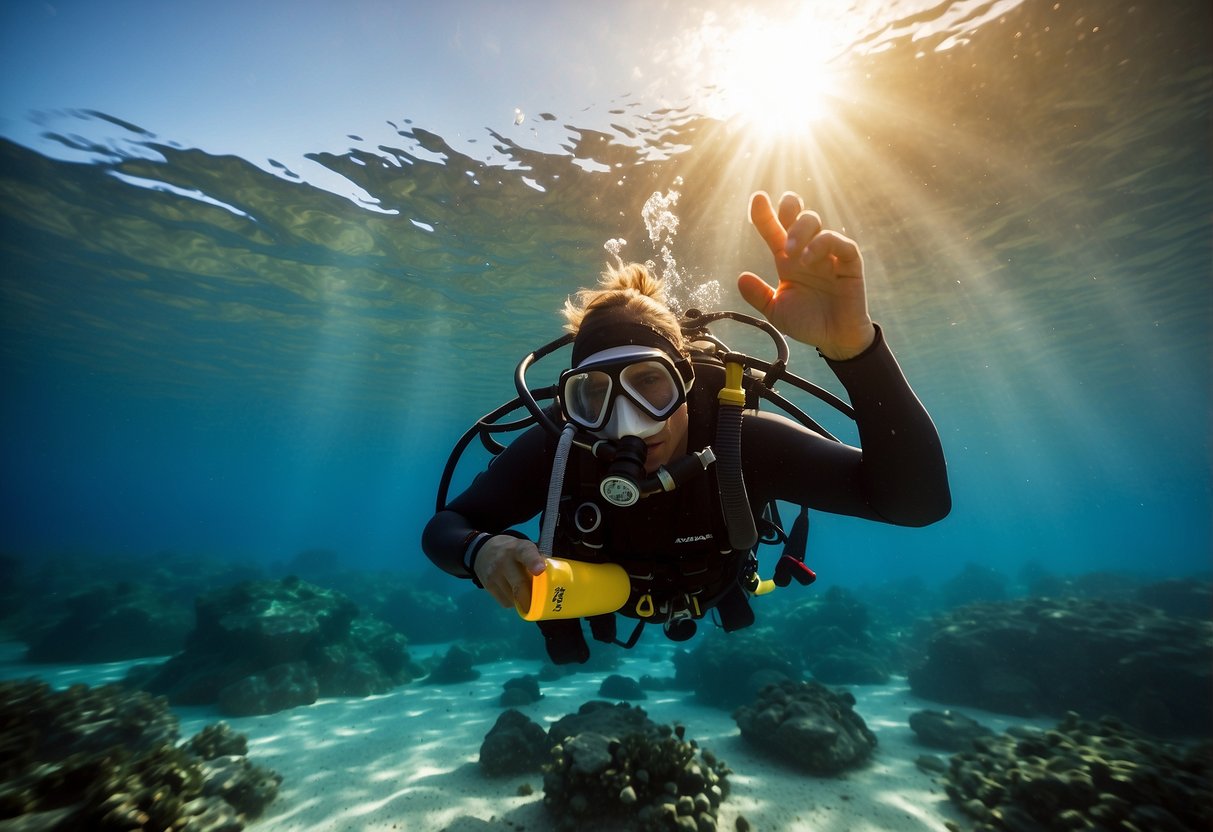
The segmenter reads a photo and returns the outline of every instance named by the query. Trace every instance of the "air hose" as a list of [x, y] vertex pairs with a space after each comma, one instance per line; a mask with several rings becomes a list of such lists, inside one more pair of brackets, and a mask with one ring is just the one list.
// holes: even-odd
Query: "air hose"
[[559, 438], [549, 484], [548, 494], [538, 548], [540, 553], [546, 558], [551, 558], [559, 509], [559, 504], [568, 457], [576, 428], [571, 423], [566, 425]]
[[741, 439], [743, 412], [746, 397], [742, 383], [743, 364], [725, 359], [726, 382], [718, 395], [719, 404], [715, 447], [718, 483], [722, 507], [728, 531], [731, 548], [736, 551], [748, 551], [757, 544], [758, 536], [745, 485], [742, 466]]

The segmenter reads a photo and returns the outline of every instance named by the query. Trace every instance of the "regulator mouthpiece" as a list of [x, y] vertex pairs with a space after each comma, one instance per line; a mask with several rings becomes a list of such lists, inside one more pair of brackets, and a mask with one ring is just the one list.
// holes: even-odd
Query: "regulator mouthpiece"
[[641, 482], [644, 478], [647, 449], [643, 439], [635, 436], [625, 436], [617, 441], [615, 455], [608, 469], [607, 476], [600, 482], [600, 494], [611, 504], [622, 507], [630, 506], [636, 503], [642, 495]]

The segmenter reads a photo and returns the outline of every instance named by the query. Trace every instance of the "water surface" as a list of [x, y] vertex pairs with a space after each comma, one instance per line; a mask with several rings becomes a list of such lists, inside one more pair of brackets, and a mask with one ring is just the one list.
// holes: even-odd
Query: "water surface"
[[[593, 111], [523, 113], [514, 128], [485, 130], [474, 143], [438, 134], [384, 101], [382, 125], [351, 125], [348, 150], [317, 147], [306, 159], [243, 157], [158, 134], [159, 127], [95, 109], [56, 114], [36, 142], [11, 125], [0, 147], [0, 356], [4, 369], [0, 547], [15, 554], [184, 552], [271, 561], [320, 545], [365, 566], [421, 566], [418, 540], [448, 448], [474, 418], [512, 395], [511, 371], [522, 354], [559, 334], [558, 305], [608, 261], [607, 240], [624, 239], [623, 257], [662, 263], [663, 245], [687, 290], [718, 280], [722, 307], [743, 308], [732, 282], [742, 268], [769, 274], [765, 251], [744, 217], [751, 191], [793, 189], [864, 247], [873, 312], [944, 436], [956, 505], [947, 521], [925, 530], [896, 530], [818, 514], [810, 558], [826, 580], [849, 583], [892, 574], [944, 578], [972, 560], [1012, 573], [1031, 560], [1061, 571], [1128, 569], [1175, 575], [1208, 569], [1210, 549], [1210, 217], [1213, 213], [1209, 118], [1213, 77], [1208, 3], [1027, 3], [943, 5], [865, 31], [836, 63], [852, 81], [813, 127], [775, 142], [693, 100], [672, 107], [626, 93]], [[641, 210], [654, 193], [676, 199], [677, 233], [652, 243]], [[809, 348], [796, 347], [793, 367], [826, 386], [833, 379]]]

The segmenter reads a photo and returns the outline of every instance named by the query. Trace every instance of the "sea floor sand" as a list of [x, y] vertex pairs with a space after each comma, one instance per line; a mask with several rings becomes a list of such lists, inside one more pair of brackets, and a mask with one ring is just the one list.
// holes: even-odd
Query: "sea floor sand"
[[[498, 701], [505, 680], [540, 670], [537, 661], [503, 661], [476, 667], [482, 674], [477, 681], [439, 686], [417, 682], [365, 699], [322, 699], [311, 705], [271, 715], [225, 720], [249, 738], [249, 759], [279, 772], [284, 779], [278, 798], [250, 828], [255, 832], [438, 832], [462, 815], [501, 819], [529, 832], [557, 829], [543, 802], [542, 774], [489, 779], [478, 766], [479, 746], [503, 709]], [[686, 734], [729, 764], [731, 792], [720, 811], [720, 830], [734, 830], [737, 816], [744, 816], [756, 832], [942, 832], [948, 819], [968, 826], [934, 778], [915, 767], [915, 758], [932, 751], [918, 744], [908, 725], [909, 714], [922, 709], [943, 710], [943, 706], [913, 696], [903, 678], [886, 685], [848, 687], [858, 700], [855, 709], [878, 738], [879, 746], [868, 765], [837, 778], [814, 778], [766, 757], [744, 743], [729, 712], [692, 702], [684, 692], [648, 692], [649, 699], [636, 702], [655, 722], [686, 725]], [[579, 673], [541, 684], [542, 700], [519, 709], [540, 724], [550, 723], [594, 699], [606, 672]], [[0, 678], [40, 677], [58, 688], [76, 682], [96, 684], [120, 679], [129, 663], [83, 666], [23, 665], [15, 646], [0, 647]], [[634, 677], [673, 675], [668, 651], [629, 652], [612, 672]], [[212, 708], [176, 708], [185, 738], [222, 717]], [[1024, 722], [971, 709], [955, 708], [996, 730]]]

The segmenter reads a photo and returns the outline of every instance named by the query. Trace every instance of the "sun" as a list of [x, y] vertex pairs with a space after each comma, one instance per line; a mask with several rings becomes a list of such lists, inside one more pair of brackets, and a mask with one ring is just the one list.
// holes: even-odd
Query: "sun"
[[749, 13], [725, 24], [713, 17], [705, 20], [695, 41], [699, 44], [698, 62], [709, 93], [708, 97], [715, 116], [741, 122], [759, 137], [775, 140], [808, 130], [831, 115], [836, 101], [845, 93], [845, 78], [838, 61], [849, 45], [841, 34], [841, 30], [817, 10], [806, 9], [791, 17], [762, 17]]

